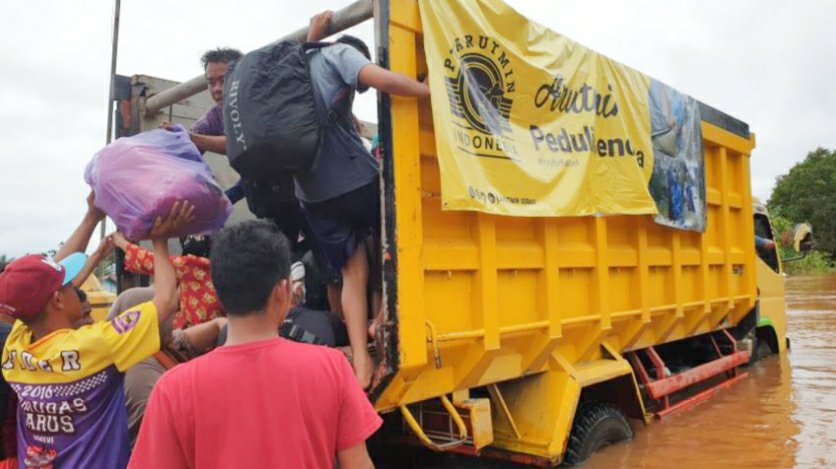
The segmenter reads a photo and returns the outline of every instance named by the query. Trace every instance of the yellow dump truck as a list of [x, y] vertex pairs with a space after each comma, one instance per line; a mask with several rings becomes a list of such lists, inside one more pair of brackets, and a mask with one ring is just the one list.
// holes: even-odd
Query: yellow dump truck
[[[472, 77], [445, 77], [451, 111], [462, 119], [441, 120], [428, 100], [378, 96], [378, 126], [382, 152], [382, 239], [384, 318], [373, 345], [378, 366], [368, 395], [386, 422], [378, 437], [390, 444], [420, 444], [433, 449], [545, 466], [583, 461], [601, 446], [632, 437], [631, 423], [647, 423], [690, 407], [742, 378], [753, 351], [783, 353], [787, 347], [780, 259], [756, 254], [755, 236], [775, 239], [764, 207], [753, 200], [750, 183], [750, 157], [756, 142], [748, 125], [700, 102], [698, 123], [705, 227], [695, 231], [660, 225], [648, 211], [562, 216], [509, 216], [444, 206], [446, 171], [442, 172], [440, 134], [492, 106], [499, 117], [470, 123], [488, 136], [461, 136], [456, 140], [476, 157], [522, 159], [521, 151], [502, 138], [511, 104], [506, 93], [517, 92], [514, 105], [532, 100], [538, 112], [591, 110], [604, 119], [615, 113], [611, 100], [624, 82], [586, 102], [590, 87], [576, 85], [576, 105], [561, 100], [571, 81], [560, 76], [528, 92], [515, 80], [522, 67], [512, 72], [509, 58], [523, 50], [490, 40], [482, 28], [473, 25], [450, 43], [450, 62], [438, 57], [435, 66], [454, 70], [456, 61], [470, 60]], [[549, 36], [571, 52], [579, 47], [537, 25], [533, 27], [497, 1], [361, 0], [334, 14], [335, 29], [343, 29], [373, 16], [378, 64], [408, 76], [441, 79], [428, 65], [428, 44], [422, 15], [429, 11], [451, 25], [468, 25], [480, 14], [493, 15], [515, 41]], [[208, 96], [185, 99], [206, 88], [202, 76], [169, 89], [154, 89], [155, 78], [132, 77], [120, 109], [136, 118], [124, 120], [146, 131], [165, 119], [187, 124], [209, 106]], [[593, 156], [639, 175], [648, 168], [650, 135], [644, 140], [597, 139]], [[531, 125], [531, 147], [550, 153], [566, 152], [569, 136]], [[472, 203], [535, 205], [531, 199], [500, 196], [471, 188]], [[565, 58], [544, 46], [527, 51], [550, 68]], [[579, 204], [601, 192], [620, 190], [616, 176], [610, 184], [572, 194]], [[482, 80], [483, 103], [462, 91], [463, 80]], [[627, 74], [625, 89], [649, 87], [645, 77]], [[621, 67], [587, 50], [581, 59], [597, 61], [593, 66]], [[209, 157], [219, 175], [231, 175], [225, 158]], [[431, 10], [455, 3], [465, 10], [459, 16]], [[432, 103], [447, 106], [446, 98], [435, 83]], [[593, 132], [586, 128], [576, 136], [593, 147]], [[544, 159], [549, 165], [570, 164], [572, 159]], [[610, 121], [596, 131], [602, 134], [618, 126]], [[465, 57], [468, 48], [480, 47], [483, 53]], [[635, 117], [638, 126], [651, 127], [643, 116]], [[303, 38], [305, 30], [287, 37]], [[660, 148], [677, 143], [659, 141]]]
[[104, 319], [107, 315], [116, 298], [114, 293], [106, 290], [99, 279], [94, 275], [90, 275], [81, 287], [85, 292], [92, 309], [91, 316], [94, 320], [98, 321]]
[[[582, 462], [597, 448], [632, 435], [625, 417], [644, 422], [687, 408], [745, 376], [739, 367], [749, 362], [749, 352], [739, 345], [754, 334], [775, 353], [786, 349], [783, 292], [779, 261], [771, 267], [755, 255], [755, 223], [770, 225], [763, 208], [754, 213], [750, 181], [750, 156], [756, 143], [746, 124], [700, 103], [707, 207], [707, 225], [703, 233], [668, 228], [655, 223], [652, 216], [514, 217], [442, 209], [440, 171], [430, 102], [381, 96], [379, 103], [379, 128], [384, 150], [384, 282], [386, 318], [377, 342], [380, 364], [371, 393], [376, 408], [387, 417], [387, 438], [420, 442], [431, 448], [541, 465]], [[422, 20], [418, 0], [378, 1], [375, 12], [378, 61], [390, 69], [417, 78], [427, 73]]]

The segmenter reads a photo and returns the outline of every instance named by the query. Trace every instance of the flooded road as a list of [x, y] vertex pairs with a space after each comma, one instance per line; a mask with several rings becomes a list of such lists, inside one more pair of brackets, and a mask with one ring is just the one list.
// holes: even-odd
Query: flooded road
[[637, 468], [704, 468], [708, 467], [795, 468], [836, 468], [836, 275], [787, 278], [788, 336], [792, 342], [789, 356], [768, 358], [749, 368], [749, 377], [728, 390], [718, 393], [714, 398], [692, 410], [646, 426], [635, 425], [636, 435], [632, 442], [607, 448], [594, 456], [582, 467], [586, 469]]
[[[791, 351], [784, 357], [771, 356], [748, 368], [749, 377], [693, 409], [646, 426], [634, 421], [634, 440], [607, 448], [594, 455], [582, 468], [587, 469], [639, 468], [647, 469], [736, 468], [836, 468], [836, 275], [787, 278], [788, 337], [791, 341]], [[427, 452], [413, 460], [413, 468], [459, 467], [478, 468], [518, 468], [523, 467], [504, 463], [492, 463]]]

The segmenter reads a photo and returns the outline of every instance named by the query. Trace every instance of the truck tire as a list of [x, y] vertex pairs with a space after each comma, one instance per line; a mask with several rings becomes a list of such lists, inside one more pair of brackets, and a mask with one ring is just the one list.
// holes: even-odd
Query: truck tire
[[756, 341], [756, 346], [754, 355], [755, 355], [757, 361], [764, 359], [773, 354], [771, 346], [764, 340], [758, 338]]
[[563, 465], [572, 466], [583, 463], [596, 451], [604, 447], [618, 442], [632, 439], [633, 432], [623, 413], [611, 404], [588, 402], [580, 405], [574, 420]]

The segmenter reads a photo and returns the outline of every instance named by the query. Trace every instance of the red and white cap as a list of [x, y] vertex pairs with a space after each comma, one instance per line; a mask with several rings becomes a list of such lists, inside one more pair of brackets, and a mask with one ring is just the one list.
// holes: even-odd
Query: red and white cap
[[57, 263], [40, 255], [28, 255], [20, 258], [9, 264], [0, 276], [0, 313], [5, 313], [15, 318], [24, 320], [33, 318], [45, 308], [51, 295], [62, 287], [67, 285], [78, 275], [85, 265], [87, 256], [81, 253], [74, 253]]

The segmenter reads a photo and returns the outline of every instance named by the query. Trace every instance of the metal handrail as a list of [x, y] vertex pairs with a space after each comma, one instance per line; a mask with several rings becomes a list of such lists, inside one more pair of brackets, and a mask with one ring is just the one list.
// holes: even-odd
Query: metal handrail
[[436, 329], [434, 325], [431, 321], [427, 320], [425, 321], [428, 332], [427, 342], [431, 344], [433, 351], [435, 366], [438, 369], [442, 368], [442, 362], [440, 350], [437, 339], [437, 335]]
[[466, 425], [460, 415], [446, 395], [441, 395], [440, 399], [443, 406], [447, 411], [458, 428], [459, 434], [459, 438], [453, 441], [442, 443], [438, 443], [434, 441], [426, 434], [408, 408], [404, 405], [400, 406], [400, 410], [409, 427], [423, 444], [433, 451], [443, 451], [460, 446], [466, 442], [468, 438], [468, 433]]
[[[205, 75], [199, 75], [187, 81], [174, 86], [148, 98], [145, 102], [145, 115], [153, 115], [162, 109], [192, 96], [206, 89]], [[358, 0], [342, 9], [335, 11], [326, 33], [327, 36], [343, 31], [373, 17], [373, 0]], [[275, 41], [276, 42], [288, 40], [305, 41], [310, 27], [304, 27]]]

